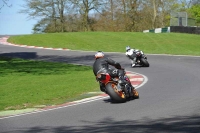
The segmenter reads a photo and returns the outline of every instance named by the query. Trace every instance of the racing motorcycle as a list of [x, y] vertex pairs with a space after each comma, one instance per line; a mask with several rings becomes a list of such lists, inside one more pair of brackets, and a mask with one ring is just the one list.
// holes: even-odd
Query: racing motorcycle
[[[136, 65], [139, 65], [145, 67], [149, 67], [150, 65], [148, 61], [147, 60], [147, 56], [142, 52], [144, 51], [138, 50], [136, 48], [135, 52], [136, 56], [136, 63], [135, 61]], [[131, 59], [132, 59], [134, 58], [130, 55], [127, 56]]]
[[105, 93], [108, 94], [113, 102], [121, 102], [119, 103], [125, 102], [129, 99], [131, 98], [136, 99], [140, 98], [139, 97], [139, 94], [136, 89], [136, 95], [132, 95], [134, 94], [133, 91], [130, 80], [129, 79], [127, 75], [124, 76], [124, 78], [127, 82], [126, 84], [122, 85], [119, 84], [119, 79], [118, 77], [112, 78], [107, 72], [106, 73], [103, 69], [98, 72], [96, 77], [97, 81], [101, 82], [101, 83], [105, 84]]

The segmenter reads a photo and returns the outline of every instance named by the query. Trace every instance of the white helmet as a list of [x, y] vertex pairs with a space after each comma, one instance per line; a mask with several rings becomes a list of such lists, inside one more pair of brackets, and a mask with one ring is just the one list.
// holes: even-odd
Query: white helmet
[[95, 55], [95, 59], [104, 57], [104, 53], [102, 51], [98, 51]]
[[131, 49], [130, 46], [126, 46], [126, 51], [130, 50]]

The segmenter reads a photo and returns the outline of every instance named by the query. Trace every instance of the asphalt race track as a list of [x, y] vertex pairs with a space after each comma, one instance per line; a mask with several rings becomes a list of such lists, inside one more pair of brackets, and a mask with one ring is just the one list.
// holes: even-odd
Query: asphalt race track
[[[110, 102], [109, 98], [102, 99], [91, 102], [81, 104], [53, 110], [42, 112], [19, 116], [2, 119], [0, 119], [0, 133], [92, 133], [96, 132], [109, 133], [183, 133], [200, 133], [200, 68], [200, 57], [179, 56], [159, 55], [147, 55], [150, 66], [149, 68], [141, 67], [130, 68], [130, 61], [125, 56], [125, 54], [119, 53], [106, 53], [106, 55], [120, 62], [126, 70], [135, 72], [144, 75], [148, 78], [148, 82], [139, 88], [138, 89], [140, 95], [140, 99], [135, 100], [121, 104], [114, 104]], [[25, 59], [29, 59], [53, 61], [88, 65], [92, 65], [94, 60], [94, 52], [71, 51], [63, 50], [49, 50], [30, 48], [25, 48], [13, 46], [3, 45], [0, 44], [0, 55], [24, 58]]]

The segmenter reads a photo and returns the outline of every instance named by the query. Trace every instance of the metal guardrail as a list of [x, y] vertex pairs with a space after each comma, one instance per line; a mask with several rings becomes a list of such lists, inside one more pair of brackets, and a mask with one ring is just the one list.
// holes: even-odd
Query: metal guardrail
[[200, 27], [192, 27], [178, 26], [170, 26], [170, 32], [186, 33], [195, 34], [200, 34]]

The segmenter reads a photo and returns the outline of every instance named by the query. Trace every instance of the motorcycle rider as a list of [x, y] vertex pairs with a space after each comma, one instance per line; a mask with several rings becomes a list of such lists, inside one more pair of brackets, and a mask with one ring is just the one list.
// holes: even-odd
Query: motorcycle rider
[[136, 50], [135, 49], [131, 49], [131, 47], [130, 46], [126, 46], [126, 53], [125, 53], [127, 57], [131, 60], [131, 67], [134, 67], [136, 64]]
[[[95, 55], [95, 61], [93, 65], [93, 72], [96, 77], [98, 72], [99, 71], [103, 69], [105, 70], [105, 72], [109, 73], [111, 77], [117, 77], [118, 75], [119, 79], [119, 83], [121, 86], [126, 84], [127, 82], [124, 77], [125, 76], [125, 72], [124, 70], [119, 63], [115, 61], [110, 58], [106, 58], [104, 57], [104, 53], [102, 51], [98, 51]], [[99, 82], [100, 86], [100, 90], [104, 92], [105, 92], [105, 84], [101, 83], [102, 82]], [[137, 93], [134, 87], [131, 84], [133, 91], [134, 95], [137, 95]], [[112, 66], [116, 68], [113, 68], [109, 67], [110, 64]]]

